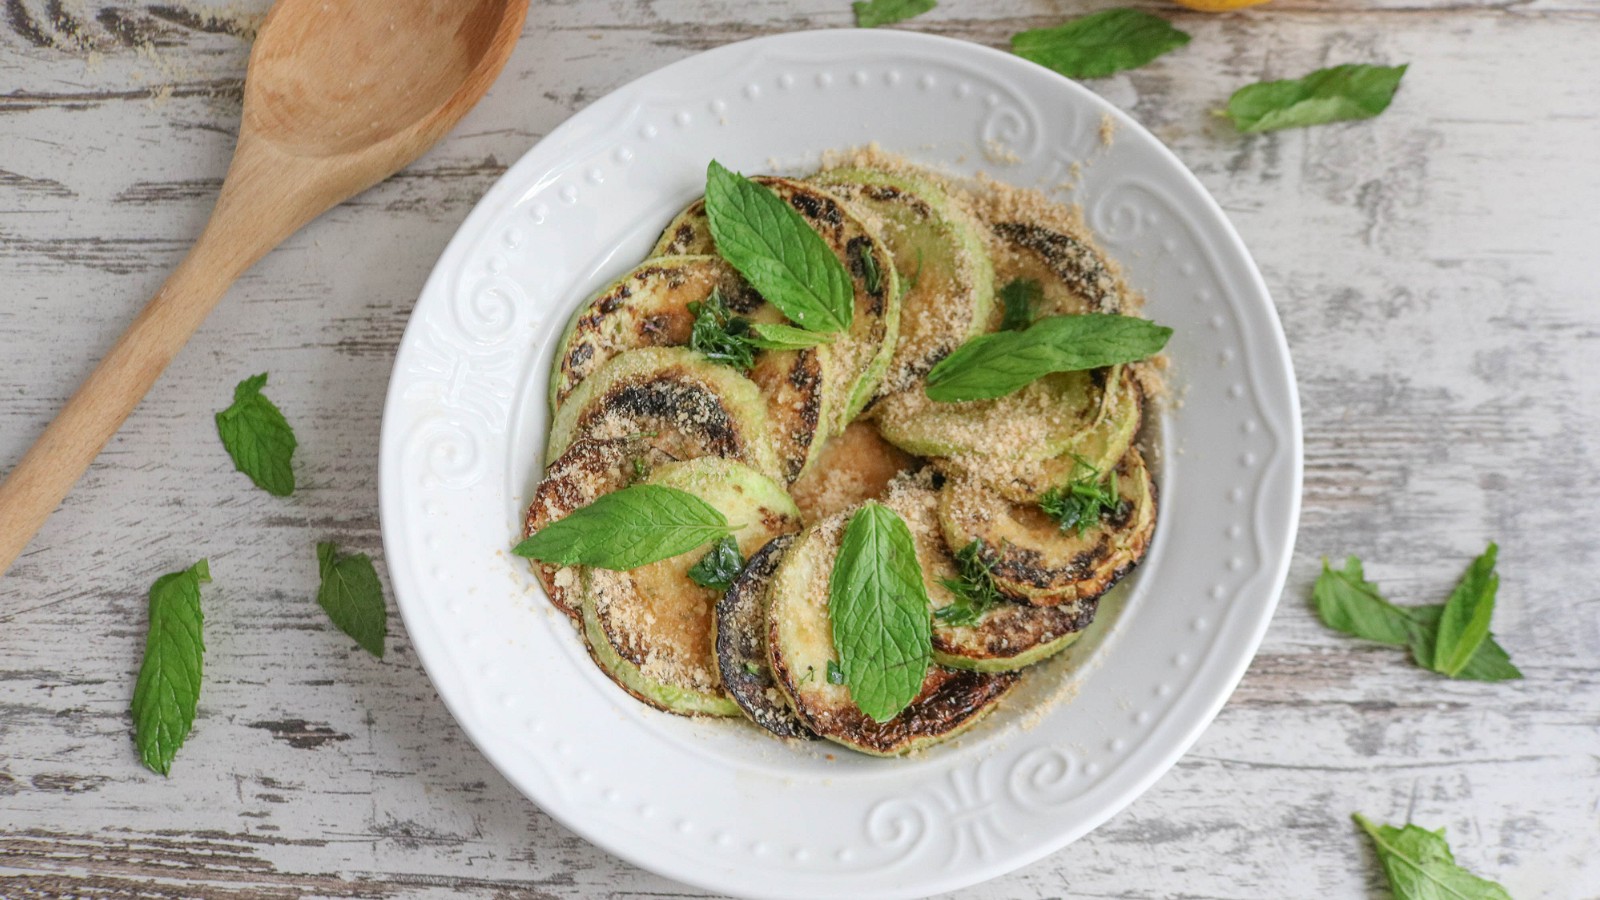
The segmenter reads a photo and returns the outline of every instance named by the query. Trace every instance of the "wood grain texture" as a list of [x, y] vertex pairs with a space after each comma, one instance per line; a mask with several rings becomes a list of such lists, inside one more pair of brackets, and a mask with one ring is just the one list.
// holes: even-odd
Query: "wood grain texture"
[[[1164, 138], [1222, 202], [1261, 266], [1290, 336], [1305, 410], [1307, 466], [1301, 536], [1284, 601], [1240, 690], [1191, 752], [1147, 794], [1086, 839], [1013, 875], [961, 893], [966, 898], [1118, 897], [1258, 898], [1383, 896], [1375, 863], [1347, 814], [1447, 828], [1459, 858], [1524, 898], [1600, 897], [1600, 375], [1600, 310], [1594, 280], [1600, 194], [1600, 7], [1592, 0], [1279, 0], [1248, 15], [1210, 17], [1144, 1], [1194, 35], [1191, 45], [1144, 68], [1090, 84]], [[430, 266], [475, 199], [535, 140], [608, 90], [671, 61], [733, 39], [851, 21], [845, 0], [537, 1], [507, 73], [455, 134], [401, 175], [322, 217], [246, 276], [163, 378], [0, 588], [0, 897], [665, 897], [696, 893], [620, 862], [567, 832], [522, 798], [475, 753], [431, 689], [396, 618], [387, 659], [376, 662], [331, 628], [314, 602], [317, 539], [380, 557], [374, 450], [392, 353]], [[199, 232], [230, 153], [252, 20], [265, 1], [0, 0], [0, 467], [10, 467]], [[1362, 554], [1370, 574], [1401, 602], [1437, 602], [1488, 539], [1500, 541], [1503, 584], [1495, 631], [1528, 677], [1508, 686], [1447, 682], [1404, 665], [1397, 652], [1330, 635], [1305, 602], [1321, 555]], [[195, 732], [165, 780], [138, 767], [127, 716], [151, 580], [209, 555], [207, 679]], [[1240, 138], [1209, 114], [1237, 85], [1349, 60], [1413, 64], [1393, 108], [1375, 121]], [[210, 422], [238, 379], [262, 370], [301, 439], [297, 495], [275, 500], [232, 469]], [[1112, 2], [950, 0], [907, 27], [1002, 47], [1010, 33]]]

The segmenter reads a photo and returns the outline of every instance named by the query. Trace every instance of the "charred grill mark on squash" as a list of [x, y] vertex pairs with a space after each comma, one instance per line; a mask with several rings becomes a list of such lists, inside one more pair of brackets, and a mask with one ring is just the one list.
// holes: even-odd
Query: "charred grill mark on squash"
[[779, 694], [767, 657], [766, 622], [766, 591], [783, 555], [794, 540], [794, 535], [784, 535], [772, 540], [751, 556], [739, 578], [717, 604], [715, 646], [719, 675], [728, 694], [757, 725], [779, 737], [810, 740], [818, 738], [800, 719]]
[[[667, 369], [646, 380], [618, 384], [605, 393], [598, 402], [580, 415], [577, 426], [578, 435], [590, 433], [603, 423], [611, 427], [625, 420], [638, 433], [656, 432], [657, 436], [650, 439], [658, 447], [680, 458], [709, 454], [734, 459], [743, 459], [747, 443], [738, 425], [715, 393], [693, 380], [682, 369]], [[673, 443], [685, 443], [684, 450], [702, 449], [705, 453], [681, 452]]]
[[1053, 273], [1102, 312], [1115, 313], [1120, 312], [1122, 301], [1116, 279], [1107, 263], [1093, 247], [1078, 238], [1035, 224], [1020, 222], [999, 222], [992, 226], [994, 232], [1007, 242], [1036, 254]]

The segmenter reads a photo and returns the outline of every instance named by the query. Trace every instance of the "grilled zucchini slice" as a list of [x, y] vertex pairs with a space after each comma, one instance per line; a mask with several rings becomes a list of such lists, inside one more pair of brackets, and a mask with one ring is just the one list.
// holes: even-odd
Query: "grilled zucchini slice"
[[[768, 589], [768, 653], [776, 680], [799, 719], [820, 736], [871, 755], [899, 755], [946, 740], [969, 728], [994, 707], [1018, 680], [1016, 673], [985, 673], [931, 664], [920, 693], [902, 713], [886, 723], [878, 723], [860, 710], [851, 700], [847, 686], [828, 682], [828, 663], [837, 661], [828, 609], [829, 578], [851, 510], [846, 510], [811, 526], [798, 537], [782, 559]], [[924, 509], [916, 519], [906, 513], [907, 492], [892, 489], [886, 503], [905, 518], [917, 541], [919, 559], [943, 551], [931, 511], [936, 500], [928, 490], [912, 498]], [[924, 577], [931, 580], [936, 569], [923, 560]]]
[[[1095, 602], [1041, 607], [1006, 600], [989, 607], [970, 625], [953, 625], [934, 614], [932, 640], [934, 662], [947, 667], [982, 672], [1011, 672], [1032, 665], [1068, 647], [1093, 620]], [[914, 536], [928, 594], [935, 612], [959, 601], [944, 583], [958, 579], [958, 570], [939, 519], [941, 492], [933, 487], [934, 479], [922, 477], [896, 480], [885, 502], [901, 515]]]
[[816, 735], [802, 722], [778, 692], [768, 660], [766, 635], [768, 587], [781, 559], [793, 541], [793, 535], [783, 535], [773, 539], [749, 558], [739, 578], [717, 603], [714, 640], [719, 677], [726, 692], [755, 724], [781, 738], [815, 739]]
[[694, 318], [687, 308], [687, 303], [704, 300], [717, 290], [732, 311], [745, 316], [766, 304], [728, 264], [713, 256], [684, 256], [648, 260], [595, 294], [570, 321], [556, 352], [550, 378], [551, 408], [558, 408], [576, 386], [616, 354], [630, 349], [653, 346], [687, 346]]
[[917, 460], [884, 440], [870, 423], [858, 420], [825, 443], [816, 464], [790, 486], [790, 491], [806, 523], [813, 523], [868, 500], [882, 498], [896, 475], [918, 466]]
[[[551, 408], [558, 408], [583, 380], [619, 353], [643, 347], [689, 345], [694, 318], [687, 304], [705, 300], [717, 290], [732, 312], [756, 322], [785, 322], [783, 315], [767, 303], [726, 263], [715, 256], [681, 256], [650, 259], [596, 295], [570, 322], [557, 351], [551, 374]], [[794, 480], [818, 454], [833, 416], [826, 387], [828, 360], [820, 348], [759, 352], [749, 375], [766, 399], [771, 441], [787, 480]]]
[[[1039, 315], [1098, 313], [1118, 314], [1127, 311], [1129, 306], [1127, 289], [1115, 268], [1090, 241], [1040, 223], [1020, 221], [1000, 221], [991, 223], [991, 238], [994, 249], [995, 284], [1003, 286], [1018, 278], [1039, 283], [1043, 302], [1035, 312]], [[1000, 310], [996, 310], [993, 326], [998, 329]]]
[[[626, 486], [671, 458], [635, 436], [603, 440], [577, 440], [548, 467], [544, 477], [536, 487], [525, 518], [524, 535], [530, 536], [547, 525], [592, 502], [600, 496]], [[577, 567], [561, 567], [535, 560], [529, 561], [553, 605], [576, 620], [581, 619], [581, 594], [580, 573]]]
[[873, 411], [882, 436], [908, 452], [929, 457], [955, 457], [955, 465], [978, 470], [993, 469], [1013, 478], [1012, 469], [1028, 469], [1024, 473], [1037, 480], [1044, 475], [1030, 471], [1040, 462], [1074, 452], [1096, 460], [1119, 460], [1139, 425], [1142, 391], [1128, 366], [1050, 374], [1014, 393], [997, 399], [952, 403], [935, 402], [919, 388], [885, 397]]
[[981, 557], [990, 565], [995, 584], [1003, 592], [1042, 607], [1098, 598], [1143, 558], [1154, 530], [1156, 503], [1153, 481], [1137, 448], [1131, 448], [1115, 470], [1120, 503], [1116, 509], [1082, 531], [1063, 529], [1034, 503], [1012, 503], [981, 480], [962, 478], [949, 480], [941, 490], [939, 520], [948, 545], [955, 549], [979, 541]]
[[1091, 422], [1071, 437], [1062, 453], [1045, 460], [1018, 460], [1009, 465], [997, 463], [997, 456], [968, 452], [936, 460], [937, 467], [950, 476], [976, 478], [988, 482], [1004, 497], [1017, 503], [1032, 503], [1047, 490], [1068, 483], [1084, 464], [1099, 472], [1108, 472], [1118, 464], [1131, 446], [1142, 425], [1144, 395], [1140, 380], [1129, 367], [1117, 367], [1123, 370], [1115, 374], [1115, 389], [1102, 392], [1101, 402]]
[[[765, 176], [754, 178], [787, 202], [819, 233], [844, 264], [855, 285], [855, 306], [850, 332], [837, 336], [825, 351], [834, 362], [830, 388], [835, 398], [829, 403], [836, 417], [829, 430], [835, 434], [855, 418], [877, 393], [897, 342], [901, 306], [899, 282], [892, 255], [875, 230], [833, 194], [819, 187], [792, 179]], [[716, 253], [702, 199], [690, 205], [667, 226], [652, 253], [658, 256]]]
[[578, 438], [604, 439], [637, 435], [671, 458], [723, 457], [745, 463], [770, 478], [784, 477], [771, 443], [765, 402], [754, 382], [730, 368], [707, 361], [702, 355], [683, 348], [642, 348], [618, 354], [580, 384], [554, 414], [547, 450], [547, 460], [553, 462]]
[[[686, 573], [709, 549], [704, 547], [626, 572], [592, 569], [584, 571], [583, 612], [585, 634], [597, 663], [625, 690], [647, 703], [675, 713], [729, 716], [739, 714], [739, 707], [725, 694], [717, 670], [713, 634], [718, 591], [695, 584]], [[715, 456], [662, 465], [652, 472], [646, 482], [686, 490], [718, 509], [738, 529], [734, 533], [742, 554], [753, 553], [775, 537], [799, 529], [799, 514], [780, 484], [743, 464]]]
[[812, 179], [854, 207], [865, 209], [879, 217], [882, 238], [890, 250], [904, 289], [898, 340], [884, 383], [883, 392], [903, 390], [916, 385], [932, 366], [970, 338], [986, 330], [994, 305], [994, 272], [978, 222], [933, 182], [918, 177], [862, 168], [842, 168], [822, 172]]

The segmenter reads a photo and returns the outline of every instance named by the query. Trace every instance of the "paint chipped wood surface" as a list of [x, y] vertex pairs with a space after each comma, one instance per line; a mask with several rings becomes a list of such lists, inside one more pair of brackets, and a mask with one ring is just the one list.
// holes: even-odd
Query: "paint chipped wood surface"
[[[1131, 807], [1070, 848], [962, 897], [1381, 897], [1376, 867], [1347, 814], [1447, 827], [1459, 858], [1524, 897], [1600, 896], [1600, 374], [1600, 309], [1594, 284], [1600, 198], [1600, 6], [1589, 0], [1280, 0], [1250, 14], [1216, 18], [1146, 2], [1195, 35], [1192, 45], [1144, 69], [1091, 83], [1167, 141], [1225, 206], [1262, 267], [1291, 339], [1305, 410], [1307, 464], [1301, 537], [1284, 603], [1234, 699], [1183, 761]], [[450, 139], [399, 176], [325, 216], [243, 278], [0, 586], [0, 897], [659, 897], [693, 892], [616, 860], [558, 826], [512, 789], [472, 749], [430, 687], [396, 621], [386, 661], [374, 661], [333, 630], [314, 603], [317, 539], [379, 555], [375, 446], [392, 353], [429, 267], [473, 202], [520, 153], [575, 111], [622, 83], [701, 49], [755, 35], [849, 23], [846, 0], [538, 2], [502, 81]], [[232, 147], [248, 38], [264, 1], [0, 0], [0, 469], [12, 464], [180, 256], [203, 222]], [[1488, 539], [1501, 542], [1503, 585], [1495, 631], [1529, 678], [1506, 686], [1448, 682], [1416, 671], [1395, 651], [1330, 635], [1306, 608], [1319, 555], [1362, 554], [1372, 575], [1401, 602], [1437, 602]], [[217, 582], [207, 588], [207, 678], [195, 732], [166, 780], [137, 766], [126, 712], [143, 640], [145, 590], [156, 576], [209, 555]], [[1414, 64], [1392, 110], [1370, 123], [1239, 138], [1209, 115], [1236, 85], [1349, 60]], [[299, 492], [286, 502], [253, 489], [229, 464], [210, 421], [238, 379], [258, 371], [300, 434]], [[1109, 3], [950, 0], [907, 27], [1002, 47], [1010, 33]]]

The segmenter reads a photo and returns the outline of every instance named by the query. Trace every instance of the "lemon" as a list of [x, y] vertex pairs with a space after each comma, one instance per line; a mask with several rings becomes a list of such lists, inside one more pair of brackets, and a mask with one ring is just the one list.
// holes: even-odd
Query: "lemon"
[[1268, 0], [1175, 0], [1182, 5], [1197, 10], [1209, 12], [1222, 12], [1240, 9], [1268, 2]]

